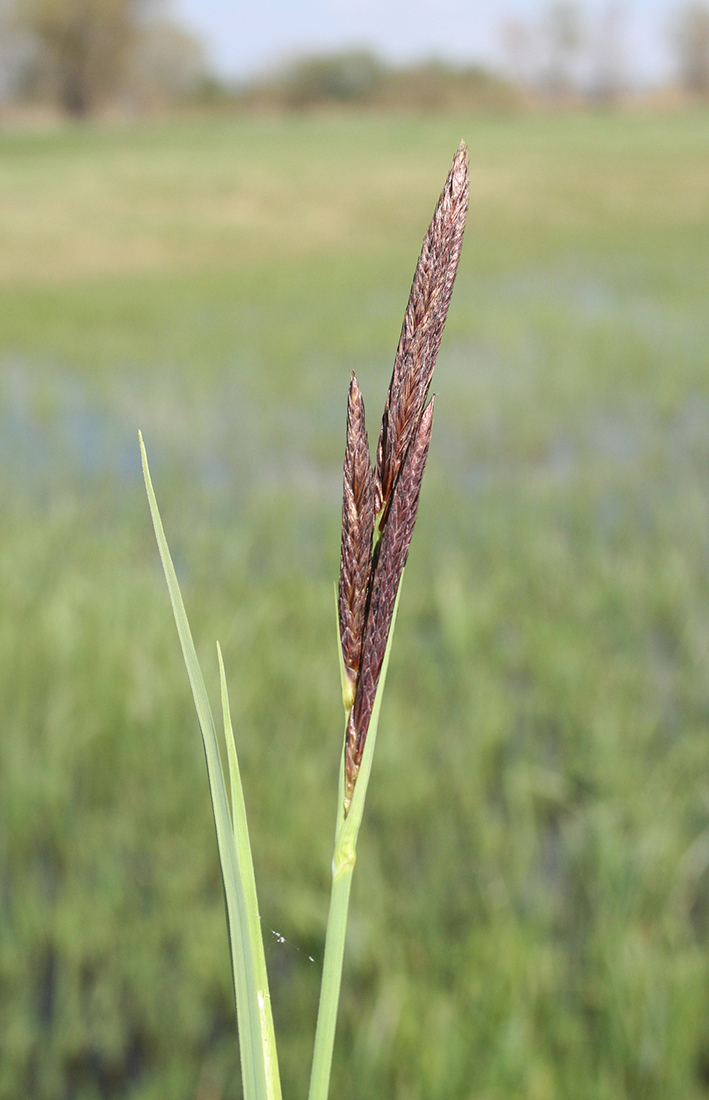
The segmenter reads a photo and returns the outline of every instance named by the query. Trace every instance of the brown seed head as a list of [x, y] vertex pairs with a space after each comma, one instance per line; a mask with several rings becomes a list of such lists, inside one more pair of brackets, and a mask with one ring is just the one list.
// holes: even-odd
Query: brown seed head
[[426, 401], [451, 295], [461, 249], [469, 196], [468, 162], [466, 146], [461, 141], [424, 240], [415, 273], [398, 346], [378, 443], [374, 487], [374, 511], [380, 518], [380, 529], [387, 523], [393, 489], [413, 434], [419, 421]]
[[430, 441], [434, 403], [432, 399], [419, 419], [391, 498], [388, 521], [382, 534], [371, 584], [371, 594], [364, 632], [361, 663], [354, 704], [349, 716], [346, 738], [346, 805], [349, 806], [361, 761], [392, 620], [397, 593], [407, 558], [417, 512], [420, 489]]
[[[432, 427], [433, 401], [426, 403], [457, 268], [468, 205], [468, 165], [466, 148], [461, 142], [424, 240], [413, 281], [386, 401], [377, 452], [376, 469], [372, 477], [364, 428], [364, 409], [354, 375], [350, 390], [344, 481], [342, 552], [339, 595], [340, 633], [349, 689], [345, 701], [349, 709], [345, 748], [345, 814], [349, 809], [363, 753], [391, 627], [396, 599], [411, 540]], [[378, 519], [378, 539], [372, 550], [375, 515]]]
[[353, 699], [359, 669], [367, 599], [372, 560], [372, 546], [374, 523], [373, 498], [373, 480], [365, 422], [364, 403], [354, 373], [352, 373], [347, 406], [347, 430], [343, 477], [343, 497], [341, 559], [338, 595], [338, 612], [342, 654], [348, 682], [350, 707]]

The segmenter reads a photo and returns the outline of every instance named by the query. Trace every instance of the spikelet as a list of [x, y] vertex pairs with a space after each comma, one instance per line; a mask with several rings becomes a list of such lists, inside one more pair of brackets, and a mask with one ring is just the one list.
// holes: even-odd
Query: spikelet
[[346, 450], [344, 464], [341, 557], [338, 597], [338, 616], [343, 662], [347, 681], [343, 688], [346, 706], [352, 707], [360, 661], [365, 614], [372, 563], [372, 547], [374, 524], [373, 497], [373, 479], [365, 421], [364, 403], [354, 374], [352, 372], [347, 409]]

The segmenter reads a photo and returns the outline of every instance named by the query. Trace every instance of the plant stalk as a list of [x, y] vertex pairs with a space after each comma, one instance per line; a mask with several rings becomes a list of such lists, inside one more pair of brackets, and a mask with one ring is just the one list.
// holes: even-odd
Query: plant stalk
[[327, 927], [321, 991], [317, 1022], [309, 1095], [309, 1100], [327, 1100], [331, 1069], [343, 964], [351, 883], [356, 857], [354, 846], [349, 846], [349, 851], [340, 853], [336, 850], [333, 865], [332, 887]]
[[362, 820], [377, 734], [382, 697], [386, 680], [401, 588], [401, 581], [396, 598], [378, 686], [375, 697], [370, 726], [358, 777], [348, 812], [345, 814], [345, 797], [346, 775], [345, 752], [341, 752], [335, 841], [332, 868], [332, 888], [326, 935], [322, 980], [309, 1094], [308, 1100], [327, 1100], [328, 1094], [340, 991], [351, 885], [356, 859], [356, 844]]

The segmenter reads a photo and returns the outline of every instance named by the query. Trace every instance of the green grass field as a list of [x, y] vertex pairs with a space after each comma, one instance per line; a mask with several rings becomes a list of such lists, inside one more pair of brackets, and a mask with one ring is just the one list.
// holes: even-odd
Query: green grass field
[[141, 428], [198, 647], [216, 690], [215, 637], [224, 649], [251, 828], [286, 1097], [306, 1095], [324, 936], [342, 723], [332, 586], [338, 569], [341, 465], [348, 372], [357, 371], [375, 438], [420, 240], [461, 136], [471, 149], [471, 203], [466, 242], [436, 375], [436, 425], [397, 629], [354, 888], [332, 1094], [342, 1100], [695, 1100], [709, 1093], [709, 114], [655, 118], [611, 115], [423, 119], [364, 116], [229, 120], [0, 134], [0, 1100], [230, 1100], [241, 1092], [221, 883], [202, 750], [140, 478], [137, 432]]

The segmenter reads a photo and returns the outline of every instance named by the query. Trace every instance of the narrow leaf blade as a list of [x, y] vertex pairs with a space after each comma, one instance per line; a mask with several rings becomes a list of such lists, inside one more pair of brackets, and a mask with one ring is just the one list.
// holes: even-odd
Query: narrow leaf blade
[[269, 1091], [269, 1079], [273, 1073], [267, 1074], [262, 1043], [256, 970], [248, 930], [248, 911], [242, 874], [238, 862], [226, 789], [212, 712], [160, 516], [150, 476], [144, 442], [140, 434], [142, 465], [152, 520], [201, 731], [206, 760], [226, 902], [236, 999], [244, 1096], [245, 1100], [280, 1100], [280, 1092]]
[[228, 692], [221, 648], [217, 642], [224, 730], [230, 777], [232, 821], [239, 873], [244, 895], [246, 920], [240, 934], [248, 943], [253, 962], [260, 1039], [269, 1100], [280, 1100], [281, 1094], [274, 1029], [255, 879], [244, 798], [229, 706]]

